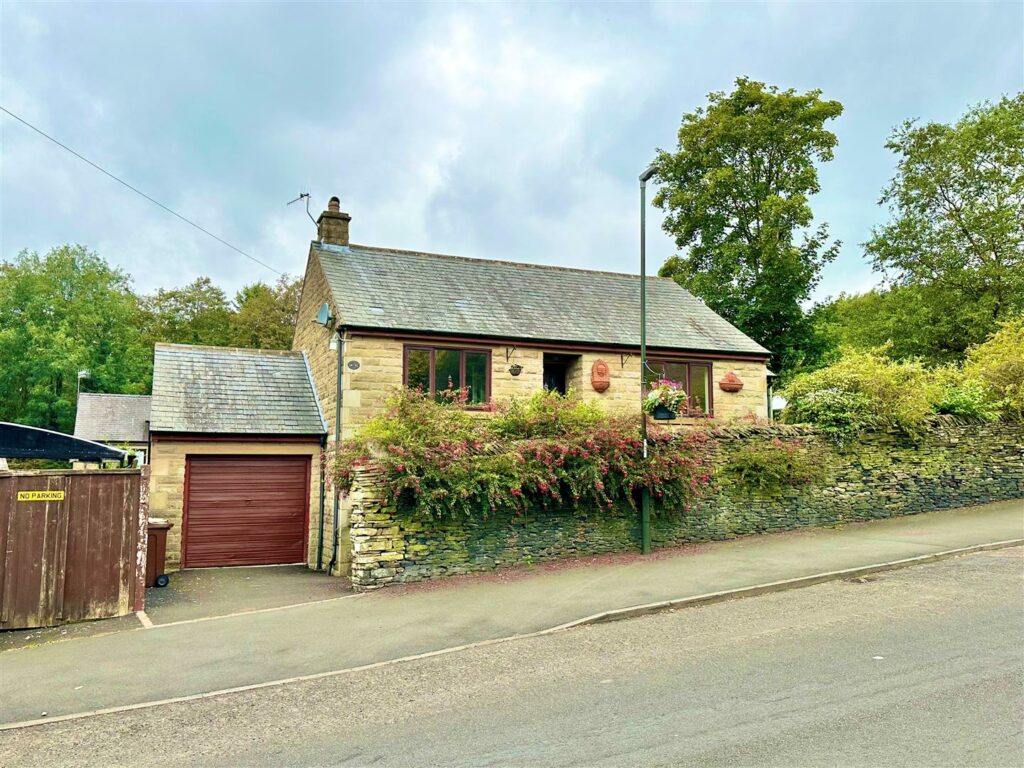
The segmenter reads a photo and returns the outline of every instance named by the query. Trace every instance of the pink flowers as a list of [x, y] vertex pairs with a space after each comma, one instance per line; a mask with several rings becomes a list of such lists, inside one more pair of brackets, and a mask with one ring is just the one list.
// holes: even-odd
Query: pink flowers
[[350, 487], [362, 467], [379, 471], [391, 497], [421, 518], [460, 520], [505, 513], [522, 514], [541, 507], [560, 513], [573, 509], [600, 515], [605, 508], [635, 505], [635, 491], [646, 486], [658, 501], [659, 514], [676, 514], [714, 480], [711, 463], [713, 446], [705, 435], [675, 435], [652, 427], [649, 434], [649, 456], [642, 457], [637, 419], [573, 413], [572, 405], [545, 402], [539, 411], [500, 412], [496, 418], [469, 417], [455, 405], [438, 404], [433, 398], [412, 393], [376, 421], [365, 437], [343, 444], [335, 460], [334, 478], [342, 489]]

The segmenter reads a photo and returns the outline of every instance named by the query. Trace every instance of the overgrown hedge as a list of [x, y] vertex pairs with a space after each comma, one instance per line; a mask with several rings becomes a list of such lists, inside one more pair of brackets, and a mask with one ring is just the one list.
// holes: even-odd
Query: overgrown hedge
[[709, 440], [706, 429], [675, 435], [653, 427], [649, 432], [648, 457], [644, 458], [637, 420], [608, 417], [595, 405], [549, 392], [538, 393], [527, 401], [512, 401], [488, 419], [468, 414], [456, 400], [439, 402], [419, 392], [403, 390], [392, 394], [385, 413], [369, 421], [356, 439], [343, 444], [336, 458], [336, 480], [343, 492], [350, 489], [354, 472], [369, 465], [380, 471], [386, 495], [416, 518], [443, 520], [474, 520], [504, 513], [519, 514], [538, 508], [612, 509], [619, 503], [633, 508], [638, 490], [647, 486], [662, 508], [683, 513], [712, 481]]
[[781, 392], [789, 402], [782, 416], [788, 423], [811, 423], [838, 441], [847, 440], [867, 429], [896, 429], [910, 436], [918, 434], [932, 415], [952, 415], [990, 422], [1002, 418], [1013, 420], [1024, 418], [1024, 317], [1004, 323], [986, 342], [970, 349], [964, 364], [929, 368], [919, 361], [893, 360], [888, 357], [888, 347], [867, 351], [846, 350], [839, 360], [817, 371], [796, 376]]

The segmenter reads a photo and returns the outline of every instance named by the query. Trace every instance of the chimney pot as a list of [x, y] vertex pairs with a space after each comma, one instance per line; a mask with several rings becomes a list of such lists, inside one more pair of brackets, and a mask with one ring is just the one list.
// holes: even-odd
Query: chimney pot
[[327, 210], [321, 213], [317, 221], [318, 238], [321, 243], [345, 246], [349, 245], [349, 224], [351, 217], [348, 213], [340, 211], [340, 199], [336, 196], [332, 196], [328, 202]]

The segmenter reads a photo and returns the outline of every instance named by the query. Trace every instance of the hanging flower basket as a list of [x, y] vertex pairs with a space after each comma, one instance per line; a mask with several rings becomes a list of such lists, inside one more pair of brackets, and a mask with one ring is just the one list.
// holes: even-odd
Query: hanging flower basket
[[671, 420], [676, 418], [676, 412], [661, 404], [657, 404], [651, 414], [655, 420]]
[[680, 384], [666, 379], [655, 381], [643, 402], [643, 410], [657, 420], [673, 420], [679, 412], [685, 405], [687, 398], [686, 392], [682, 388]]

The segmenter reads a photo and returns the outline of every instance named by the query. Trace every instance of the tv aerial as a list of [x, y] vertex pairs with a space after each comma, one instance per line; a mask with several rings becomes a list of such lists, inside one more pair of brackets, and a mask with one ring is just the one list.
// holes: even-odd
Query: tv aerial
[[305, 208], [307, 215], [315, 227], [317, 223], [309, 210], [311, 195], [307, 192], [300, 192], [299, 196], [286, 204], [286, 205], [290, 205], [301, 200], [305, 200]]

